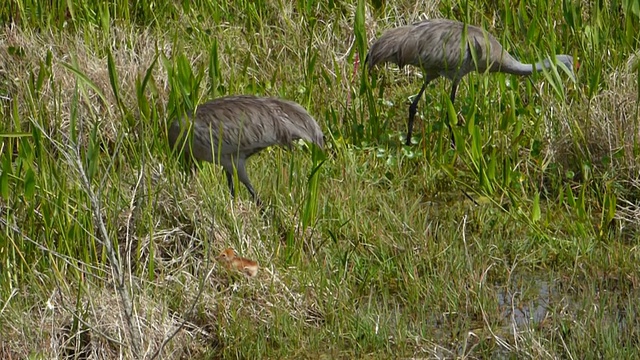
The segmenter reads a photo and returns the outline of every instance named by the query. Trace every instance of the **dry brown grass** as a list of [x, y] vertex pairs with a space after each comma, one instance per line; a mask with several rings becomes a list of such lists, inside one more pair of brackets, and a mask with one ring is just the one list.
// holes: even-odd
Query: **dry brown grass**
[[[637, 167], [632, 164], [638, 164], [638, 158], [634, 154], [633, 145], [640, 137], [640, 130], [637, 123], [638, 110], [636, 85], [637, 81], [637, 74], [627, 72], [626, 68], [620, 68], [606, 76], [602, 84], [603, 91], [597, 94], [590, 100], [585, 95], [577, 95], [586, 106], [566, 106], [565, 112], [555, 116], [560, 125], [558, 134], [552, 141], [558, 160], [566, 159], [585, 158], [600, 160], [607, 157], [620, 159], [619, 164], [623, 166], [632, 166], [626, 170], [631, 175], [638, 171]], [[575, 141], [584, 142], [587, 146], [576, 148]], [[622, 158], [613, 155], [620, 151], [624, 154]], [[576, 154], [575, 151], [585, 151], [588, 153]], [[601, 165], [594, 162], [595, 166]]]

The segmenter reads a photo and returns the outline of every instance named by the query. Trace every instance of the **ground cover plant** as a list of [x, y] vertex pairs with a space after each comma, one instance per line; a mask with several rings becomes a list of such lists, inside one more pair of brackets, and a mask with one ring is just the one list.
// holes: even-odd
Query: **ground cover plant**
[[[480, 358], [637, 358], [640, 354], [640, 271], [639, 267], [640, 179], [639, 62], [640, 4], [637, 0], [577, 1], [289, 1], [70, 1], [8, 0], [0, 6], [0, 358]], [[167, 126], [176, 116], [207, 100], [235, 93], [282, 97], [302, 104], [326, 133], [324, 154], [302, 143], [293, 151], [271, 147], [248, 161], [248, 172], [267, 209], [262, 213], [243, 187], [232, 200], [221, 167], [203, 163], [196, 172], [190, 172], [167, 144]], [[526, 78], [502, 74], [469, 74], [459, 85], [455, 108], [447, 101], [450, 83], [441, 79], [429, 87], [419, 105], [412, 146], [404, 145], [409, 104], [423, 82], [419, 69], [384, 66], [369, 73], [363, 63], [369, 44], [386, 29], [438, 16], [463, 21], [490, 30], [510, 53], [527, 64], [564, 52], [576, 59], [575, 78], [556, 68]], [[216, 257], [227, 247], [259, 264], [257, 276], [248, 278], [223, 265]], [[458, 122], [454, 150], [444, 121]]]

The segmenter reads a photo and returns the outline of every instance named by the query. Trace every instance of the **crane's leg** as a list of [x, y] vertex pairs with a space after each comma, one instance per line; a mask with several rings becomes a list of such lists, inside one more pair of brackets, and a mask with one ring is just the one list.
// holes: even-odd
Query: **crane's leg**
[[457, 90], [460, 80], [454, 80], [452, 83], [452, 88], [450, 96], [450, 99], [452, 104], [454, 103]]
[[[453, 106], [455, 99], [457, 88], [459, 84], [460, 80], [461, 79], [453, 79], [452, 83], [452, 87], [450, 97], [451, 102], [452, 106]], [[452, 128], [450, 121], [445, 121], [450, 131], [451, 145], [454, 150], [456, 147], [455, 140]]]
[[233, 179], [233, 173], [225, 169], [226, 176], [228, 184], [232, 198], [236, 197], [235, 196], [235, 191]]
[[407, 132], [406, 145], [409, 146], [411, 145], [412, 130], [415, 117], [417, 110], [417, 105], [429, 83], [438, 76], [426, 75], [425, 77], [425, 81], [421, 89], [417, 95], [414, 99], [409, 108], [408, 130]]
[[259, 207], [262, 207], [262, 202], [256, 193], [252, 185], [246, 172], [244, 159], [239, 159], [237, 163], [237, 170], [238, 178], [246, 187], [251, 195], [253, 199]]
[[421, 89], [417, 95], [414, 99], [409, 108], [409, 114], [407, 134], [406, 143], [407, 147], [411, 145], [412, 130], [415, 117], [417, 110], [417, 105], [425, 90], [429, 82], [430, 81], [425, 81]]

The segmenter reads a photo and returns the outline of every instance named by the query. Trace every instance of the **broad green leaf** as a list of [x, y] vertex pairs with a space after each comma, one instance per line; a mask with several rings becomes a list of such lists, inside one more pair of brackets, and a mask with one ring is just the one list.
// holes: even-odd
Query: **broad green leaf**
[[533, 205], [531, 213], [531, 221], [535, 223], [539, 221], [541, 217], [540, 202], [540, 195], [537, 191], [534, 197]]

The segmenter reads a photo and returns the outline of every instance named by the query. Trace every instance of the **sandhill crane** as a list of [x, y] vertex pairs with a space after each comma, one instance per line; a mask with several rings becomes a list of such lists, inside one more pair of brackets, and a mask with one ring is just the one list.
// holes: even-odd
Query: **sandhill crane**
[[228, 248], [219, 253], [218, 259], [224, 264], [227, 269], [233, 269], [238, 271], [242, 273], [248, 277], [255, 277], [258, 271], [258, 263], [252, 260], [245, 258], [237, 256], [236, 252], [232, 248]]
[[[370, 72], [376, 64], [389, 62], [397, 64], [400, 68], [411, 65], [421, 68], [424, 73], [424, 83], [420, 91], [414, 99], [409, 108], [408, 128], [406, 146], [411, 144], [412, 129], [418, 102], [429, 83], [442, 75], [452, 81], [450, 98], [453, 105], [459, 81], [471, 71], [486, 72], [500, 72], [518, 75], [531, 75], [534, 70], [540, 71], [551, 66], [549, 58], [535, 64], [523, 64], [512, 57], [491, 34], [476, 26], [466, 25], [466, 44], [461, 43], [465, 37], [465, 25], [457, 21], [445, 19], [433, 19], [391, 29], [387, 31], [372, 44], [365, 60]], [[556, 55], [556, 61], [565, 65], [569, 71], [573, 71], [573, 58], [568, 55]], [[450, 130], [452, 145], [456, 147], [451, 126], [446, 122]]]
[[[260, 199], [257, 195], [246, 172], [245, 163], [249, 157], [272, 145], [291, 147], [294, 140], [302, 139], [315, 144], [322, 149], [324, 145], [323, 132], [316, 122], [301, 105], [294, 102], [276, 98], [240, 95], [219, 98], [200, 105], [196, 108], [195, 117], [191, 114], [173, 122], [168, 131], [169, 142], [172, 148], [179, 146], [190, 159], [189, 153], [195, 159], [200, 161], [215, 162], [224, 168], [231, 195], [235, 196], [233, 173], [235, 168], [239, 179], [246, 187], [257, 204], [261, 205]], [[187, 143], [185, 134], [191, 134], [191, 144]]]

